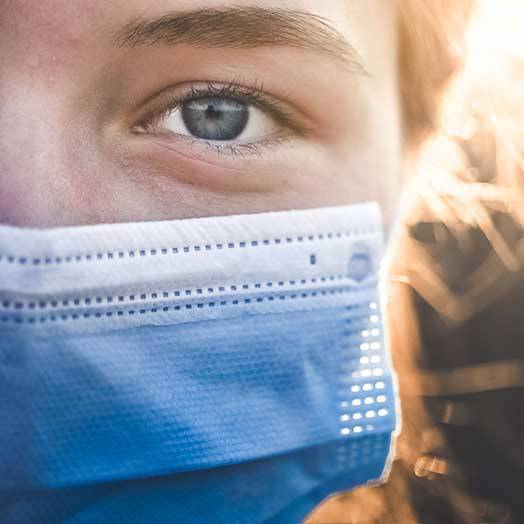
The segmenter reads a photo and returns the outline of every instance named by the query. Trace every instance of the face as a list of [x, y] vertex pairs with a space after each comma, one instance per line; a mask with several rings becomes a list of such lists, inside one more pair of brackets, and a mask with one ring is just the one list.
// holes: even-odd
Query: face
[[0, 34], [0, 223], [37, 227], [173, 219], [341, 205], [373, 200], [381, 204], [388, 221], [397, 196], [401, 146], [397, 82], [395, 7], [391, 0], [242, 0], [80, 0], [3, 1]]

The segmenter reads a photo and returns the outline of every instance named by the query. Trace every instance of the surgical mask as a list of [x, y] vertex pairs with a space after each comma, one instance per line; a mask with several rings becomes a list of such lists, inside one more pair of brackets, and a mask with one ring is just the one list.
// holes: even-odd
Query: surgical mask
[[327, 495], [385, 477], [396, 423], [395, 387], [384, 337], [376, 280], [383, 249], [380, 211], [374, 203], [345, 207], [228, 217], [36, 230], [0, 226], [0, 504], [3, 524], [62, 522], [76, 524], [99, 522], [240, 524], [300, 522]]

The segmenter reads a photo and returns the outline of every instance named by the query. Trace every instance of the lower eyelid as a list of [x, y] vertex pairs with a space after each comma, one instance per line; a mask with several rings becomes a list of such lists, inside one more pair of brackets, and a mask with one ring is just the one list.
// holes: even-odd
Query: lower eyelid
[[287, 132], [275, 133], [266, 136], [255, 142], [214, 141], [196, 138], [189, 135], [180, 134], [167, 129], [157, 128], [153, 129], [149, 128], [136, 128], [131, 131], [133, 135], [145, 138], [149, 137], [161, 145], [165, 147], [169, 145], [176, 146], [175, 142], [181, 142], [186, 149], [189, 145], [190, 149], [199, 149], [219, 155], [227, 154], [233, 157], [244, 156], [255, 156], [260, 157], [265, 151], [269, 151], [279, 146], [284, 146], [292, 141], [292, 137]]
[[222, 143], [188, 137], [183, 137], [191, 139], [191, 147], [200, 147], [211, 153], [219, 156], [226, 155], [236, 158], [240, 157], [243, 158], [250, 157], [259, 158], [276, 147], [283, 146], [286, 142], [284, 138], [276, 138], [263, 140], [258, 142], [228, 143], [226, 142]]
[[217, 142], [213, 142], [200, 139], [196, 139], [186, 135], [179, 135], [166, 131], [167, 132], [147, 133], [137, 132], [134, 136], [141, 136], [143, 139], [150, 140], [158, 146], [172, 151], [176, 154], [181, 155], [188, 159], [215, 165], [212, 161], [218, 158], [228, 162], [235, 162], [241, 159], [246, 160], [250, 159], [254, 161], [263, 159], [281, 147], [285, 147], [292, 142], [292, 138], [288, 136], [273, 136], [255, 143], [237, 143], [233, 144], [227, 143], [221, 144]]

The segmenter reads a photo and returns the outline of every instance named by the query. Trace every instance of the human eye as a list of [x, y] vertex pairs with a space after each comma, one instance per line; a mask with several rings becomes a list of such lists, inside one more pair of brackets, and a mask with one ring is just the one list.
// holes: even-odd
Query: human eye
[[248, 87], [235, 83], [224, 84], [206, 83], [186, 86], [173, 92], [167, 91], [133, 130], [137, 133], [142, 133], [169, 136], [176, 140], [189, 140], [194, 144], [199, 144], [210, 147], [217, 152], [234, 154], [258, 152], [260, 147], [267, 147], [280, 143], [293, 134], [302, 134], [306, 131], [295, 121], [292, 110], [280, 101], [264, 92], [262, 87]]

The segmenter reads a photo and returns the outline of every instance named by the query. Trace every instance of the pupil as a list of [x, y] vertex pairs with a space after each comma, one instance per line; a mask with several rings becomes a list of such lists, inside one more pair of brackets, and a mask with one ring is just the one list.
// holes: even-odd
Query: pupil
[[215, 108], [211, 105], [209, 105], [206, 111], [206, 115], [209, 119], [214, 120], [212, 119], [218, 120], [221, 116], [220, 112], [215, 110]]
[[193, 137], [206, 140], [219, 141], [229, 141], [238, 138], [246, 128], [249, 120], [249, 107], [245, 102], [232, 99], [216, 97], [205, 97], [203, 98], [191, 100], [183, 104], [182, 109], [182, 119], [188, 131]]

